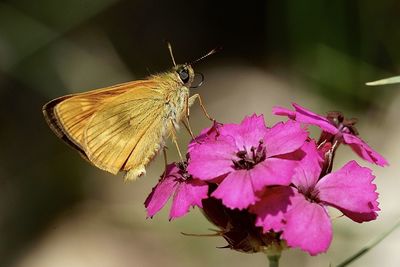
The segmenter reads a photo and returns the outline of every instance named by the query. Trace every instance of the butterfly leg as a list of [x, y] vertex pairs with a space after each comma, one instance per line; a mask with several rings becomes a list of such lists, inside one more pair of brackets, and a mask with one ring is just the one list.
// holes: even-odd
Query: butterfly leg
[[182, 162], [184, 161], [182, 155], [182, 154], [177, 141], [177, 135], [175, 123], [171, 120], [171, 130], [172, 140], [174, 143], [177, 149], [179, 157], [180, 157], [180, 161]]
[[166, 176], [167, 168], [168, 164], [167, 155], [167, 147], [165, 146], [163, 146], [163, 150], [164, 162], [164, 172], [162, 178], [163, 180]]
[[190, 123], [187, 117], [186, 119], [185, 117], [186, 121], [187, 122], [183, 121], [182, 122], [182, 123], [191, 136], [193, 140], [197, 140], [196, 139], [191, 128]]
[[168, 164], [167, 155], [167, 148], [165, 145], [163, 148], [163, 153], [164, 159], [165, 169], [166, 169]]
[[185, 105], [186, 116], [185, 117], [183, 121], [182, 119], [182, 123], [190, 134], [193, 140], [195, 140], [197, 142], [192, 130], [190, 123], [189, 117], [190, 115], [190, 111], [189, 106], [190, 108], [189, 102], [189, 98], [186, 98]]
[[203, 103], [201, 96], [199, 94], [195, 94], [189, 98], [188, 103], [188, 107], [189, 107], [194, 104], [195, 100], [198, 99], [199, 104], [202, 109], [203, 112], [208, 119], [212, 121], [215, 121], [215, 119], [214, 119], [210, 116], [206, 110], [206, 109]]

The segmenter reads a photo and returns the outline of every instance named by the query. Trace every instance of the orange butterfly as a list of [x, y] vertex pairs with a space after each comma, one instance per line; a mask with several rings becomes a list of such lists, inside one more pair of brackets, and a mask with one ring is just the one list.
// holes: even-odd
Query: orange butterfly
[[164, 147], [164, 140], [170, 136], [177, 147], [179, 155], [182, 160], [182, 156], [176, 141], [176, 129], [181, 120], [193, 137], [188, 120], [189, 116], [189, 108], [197, 98], [205, 114], [209, 119], [213, 120], [206, 111], [198, 94], [189, 97], [189, 92], [195, 77], [192, 65], [202, 59], [216, 52], [215, 49], [191, 63], [176, 65], [170, 44], [168, 46], [174, 67], [169, 71], [151, 76], [144, 80], [134, 81], [82, 93], [67, 95], [53, 100], [44, 105], [43, 112], [45, 118], [50, 127], [57, 136], [79, 152], [86, 159], [100, 169], [116, 174], [120, 171], [125, 171], [125, 180], [133, 180], [146, 173], [145, 167], [155, 156], [160, 149]]

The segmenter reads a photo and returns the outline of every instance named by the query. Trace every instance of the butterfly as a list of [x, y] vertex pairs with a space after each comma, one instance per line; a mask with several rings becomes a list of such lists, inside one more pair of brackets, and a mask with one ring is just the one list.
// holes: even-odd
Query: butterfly
[[[183, 158], [176, 140], [176, 130], [181, 121], [193, 136], [189, 122], [189, 108], [197, 99], [205, 114], [209, 119], [213, 120], [208, 114], [198, 93], [190, 96], [190, 90], [196, 77], [192, 65], [217, 51], [215, 48], [202, 57], [190, 63], [176, 65], [170, 43], [167, 44], [173, 64], [172, 70], [150, 76], [146, 79], [129, 82], [81, 93], [67, 95], [54, 99], [43, 106], [43, 113], [46, 121], [56, 135], [81, 154], [81, 156], [97, 167], [113, 174], [123, 171], [125, 180], [133, 180], [146, 173], [146, 167], [157, 154], [160, 149], [165, 147], [165, 140], [170, 137], [177, 147], [180, 158]], [[198, 85], [199, 87], [204, 78], [201, 74], [202, 81]]]

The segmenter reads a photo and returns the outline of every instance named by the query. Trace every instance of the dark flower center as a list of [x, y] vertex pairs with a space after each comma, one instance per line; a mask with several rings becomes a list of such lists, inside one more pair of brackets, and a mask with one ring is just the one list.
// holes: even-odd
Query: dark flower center
[[359, 134], [355, 126], [357, 119], [353, 118], [349, 119], [345, 118], [341, 112], [328, 112], [326, 117], [330, 123], [338, 129], [338, 132], [335, 134], [325, 131], [322, 132], [320, 137], [318, 143], [319, 148], [324, 146], [326, 142], [327, 146], [324, 150], [324, 162], [322, 170], [320, 174], [320, 178], [321, 178], [332, 171], [333, 163], [335, 152], [338, 147], [344, 140], [343, 133], [350, 134], [356, 136]]
[[358, 135], [359, 134], [356, 128], [355, 127], [356, 122], [357, 124], [357, 120], [358, 119], [354, 118], [349, 119], [345, 118], [341, 112], [329, 112], [327, 116], [327, 119], [334, 125], [338, 128], [340, 132], [349, 133], [350, 133], [354, 135]]
[[266, 150], [264, 145], [263, 144], [263, 140], [260, 140], [258, 146], [256, 147], [252, 146], [248, 152], [244, 146], [244, 149], [237, 152], [236, 155], [238, 159], [232, 161], [235, 169], [238, 170], [244, 169], [247, 170], [251, 169], [256, 165], [266, 159]]
[[180, 170], [178, 172], [180, 175], [179, 179], [184, 180], [182, 181], [186, 181], [193, 178], [192, 177], [187, 171], [187, 169], [188, 163], [185, 161], [181, 162], [179, 162], [175, 163], [176, 167]]
[[307, 200], [314, 203], [314, 202], [316, 203], [320, 202], [318, 195], [319, 195], [319, 191], [314, 187], [306, 187], [300, 186], [296, 189], [298, 189], [299, 193], [303, 194]]

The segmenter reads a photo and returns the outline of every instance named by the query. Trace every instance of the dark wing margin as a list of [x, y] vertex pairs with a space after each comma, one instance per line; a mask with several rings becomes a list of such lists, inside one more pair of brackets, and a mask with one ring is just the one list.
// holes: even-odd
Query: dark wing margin
[[67, 99], [71, 97], [72, 96], [63, 96], [65, 97], [60, 97], [53, 100], [45, 104], [42, 109], [43, 114], [46, 121], [50, 128], [56, 135], [59, 138], [69, 146], [77, 151], [82, 157], [88, 161], [90, 161], [89, 160], [86, 154], [83, 149], [70, 138], [66, 133], [57, 116], [55, 112], [55, 108], [58, 104]]

